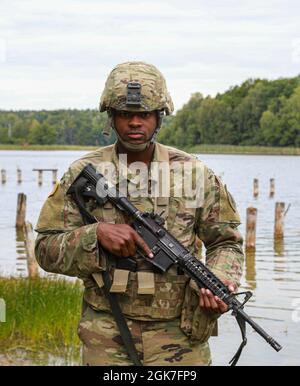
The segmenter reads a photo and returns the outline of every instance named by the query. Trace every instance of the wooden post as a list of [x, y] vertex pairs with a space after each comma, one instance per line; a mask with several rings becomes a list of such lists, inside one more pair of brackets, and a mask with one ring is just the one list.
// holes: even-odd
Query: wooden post
[[258, 187], [259, 182], [257, 178], [256, 177], [253, 181], [253, 193], [254, 197], [258, 197], [259, 191], [259, 185]]
[[56, 184], [57, 180], [57, 169], [35, 169], [34, 167], [33, 171], [37, 171], [38, 173], [38, 184], [40, 187], [43, 183], [43, 172], [50, 171], [52, 171], [52, 180], [53, 184]]
[[17, 168], [17, 183], [20, 184], [22, 183], [22, 173], [21, 169]]
[[270, 193], [269, 197], [271, 198], [274, 197], [275, 191], [275, 180], [276, 179], [272, 178], [270, 180]]
[[42, 185], [43, 181], [43, 170], [38, 170], [38, 184], [39, 186]]
[[284, 236], [284, 219], [285, 207], [285, 203], [281, 202], [277, 202], [275, 206], [275, 217], [274, 236], [276, 238], [283, 238]]
[[52, 183], [55, 184], [56, 184], [57, 180], [57, 169], [53, 169], [52, 172]]
[[257, 213], [257, 209], [253, 207], [249, 207], [248, 209], [247, 207], [247, 215], [246, 234], [246, 248], [247, 250], [251, 249], [255, 249], [256, 241], [256, 231]]
[[24, 227], [25, 245], [27, 257], [27, 262], [28, 274], [29, 278], [34, 278], [38, 276], [38, 265], [36, 260], [35, 255], [34, 249], [35, 243], [32, 224], [31, 223], [26, 221]]
[[1, 171], [1, 178], [2, 184], [5, 184], [6, 182], [6, 171], [7, 170], [3, 169]]
[[23, 228], [25, 222], [26, 212], [26, 195], [23, 193], [19, 193], [18, 196], [17, 206], [16, 225], [17, 228]]

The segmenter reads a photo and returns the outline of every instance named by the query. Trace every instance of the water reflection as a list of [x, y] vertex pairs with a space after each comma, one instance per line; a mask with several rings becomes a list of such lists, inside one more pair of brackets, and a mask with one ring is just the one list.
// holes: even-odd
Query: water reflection
[[[283, 259], [284, 255], [284, 240], [283, 236], [278, 238], [274, 238], [274, 243], [273, 241], [274, 249], [274, 272], [278, 273], [282, 273], [286, 272], [286, 268], [285, 259]], [[276, 282], [277, 281], [281, 281], [283, 280], [282, 275], [275, 277]]]
[[24, 234], [23, 230], [17, 229], [16, 227], [16, 250], [17, 254], [16, 263], [16, 269], [18, 273], [26, 273], [26, 262], [27, 260], [25, 246]]
[[274, 238], [273, 247], [275, 254], [275, 256], [284, 256], [284, 238]]
[[256, 277], [255, 258], [255, 249], [247, 249], [245, 252], [245, 279], [250, 289], [254, 290], [256, 287]]
[[48, 365], [49, 366], [76, 366], [81, 365], [80, 348], [76, 347], [77, 348], [71, 349], [67, 348], [62, 350], [58, 353], [52, 353], [47, 351], [47, 349], [42, 350], [38, 350], [27, 348], [23, 348], [9, 349], [6, 353], [0, 354], [0, 366], [42, 366]]

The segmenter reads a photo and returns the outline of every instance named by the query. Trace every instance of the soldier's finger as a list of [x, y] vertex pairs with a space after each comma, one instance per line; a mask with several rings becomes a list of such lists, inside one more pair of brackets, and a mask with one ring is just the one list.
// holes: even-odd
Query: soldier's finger
[[144, 240], [134, 231], [134, 236], [135, 242], [140, 248], [144, 250], [148, 257], [153, 258], [154, 256], [151, 250]]
[[136, 245], [134, 241], [134, 240], [131, 239], [126, 241], [126, 246], [128, 250], [129, 254], [129, 256], [134, 256], [136, 252]]
[[234, 284], [228, 280], [225, 280], [223, 281], [224, 283], [228, 288], [230, 292], [234, 292], [236, 289], [236, 288], [235, 284]]
[[117, 256], [121, 257], [123, 256], [122, 254], [122, 250], [118, 248], [115, 247], [115, 248], [108, 249], [110, 252]]
[[204, 288], [200, 289], [200, 295], [199, 293], [200, 297], [200, 304], [199, 302], [200, 307], [204, 307], [204, 300], [203, 295], [204, 297], [204, 292], [202, 292], [206, 290], [202, 289]]
[[121, 251], [122, 257], [127, 257], [131, 256], [131, 255], [127, 247], [127, 245], [123, 245]]
[[199, 303], [200, 307], [204, 307], [204, 304], [203, 297], [204, 296], [200, 295], [200, 302]]
[[206, 294], [210, 302], [210, 306], [213, 311], [218, 312], [219, 308], [219, 306], [217, 302], [216, 301], [216, 300], [211, 292], [212, 291], [206, 290]]
[[216, 301], [218, 304], [219, 311], [220, 313], [224, 313], [228, 311], [228, 305], [221, 300], [220, 298], [216, 297]]
[[203, 297], [204, 303], [204, 307], [208, 309], [209, 309], [211, 308], [210, 301], [207, 295], [206, 294], [205, 289], [204, 292]]

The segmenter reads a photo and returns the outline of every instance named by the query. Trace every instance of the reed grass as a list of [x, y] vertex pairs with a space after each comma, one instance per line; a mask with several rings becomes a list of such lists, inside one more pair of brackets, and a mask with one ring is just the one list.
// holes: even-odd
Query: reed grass
[[34, 279], [22, 278], [0, 278], [0, 298], [4, 299], [6, 306], [6, 322], [0, 324], [0, 351], [4, 352], [8, 350], [23, 349], [30, 351], [43, 352], [48, 352], [61, 357], [68, 355], [74, 358], [79, 358], [80, 346], [80, 342], [77, 336], [77, 326], [81, 310], [82, 288], [79, 281], [74, 282], [58, 279], [38, 278]]

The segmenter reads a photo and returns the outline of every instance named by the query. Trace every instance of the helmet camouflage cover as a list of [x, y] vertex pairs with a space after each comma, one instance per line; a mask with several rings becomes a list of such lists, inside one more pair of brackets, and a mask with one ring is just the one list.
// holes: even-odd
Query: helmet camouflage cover
[[155, 66], [139, 61], [133, 61], [120, 64], [115, 67], [108, 76], [100, 102], [100, 112], [108, 111], [111, 109], [131, 111], [149, 111], [160, 110], [164, 111], [166, 115], [172, 114], [174, 108], [172, 100], [168, 92], [165, 79], [159, 70]]

